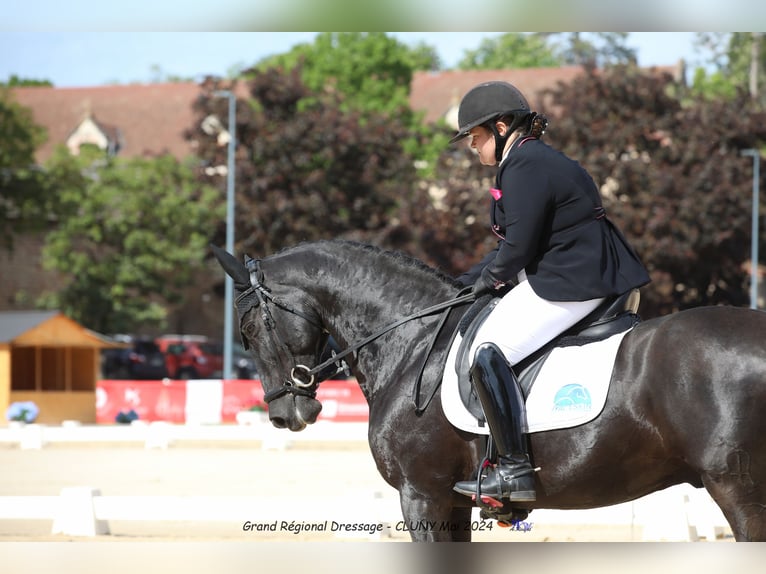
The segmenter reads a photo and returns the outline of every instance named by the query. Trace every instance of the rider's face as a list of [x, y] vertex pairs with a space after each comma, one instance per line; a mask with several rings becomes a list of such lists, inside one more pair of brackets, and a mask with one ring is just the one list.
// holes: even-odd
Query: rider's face
[[470, 147], [477, 152], [481, 164], [489, 166], [493, 166], [497, 164], [495, 157], [495, 138], [491, 131], [482, 126], [471, 128], [469, 133], [470, 141]]

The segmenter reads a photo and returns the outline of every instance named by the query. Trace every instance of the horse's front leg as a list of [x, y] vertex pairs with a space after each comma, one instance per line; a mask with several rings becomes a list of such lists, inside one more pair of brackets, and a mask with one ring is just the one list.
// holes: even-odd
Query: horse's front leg
[[400, 490], [400, 500], [405, 526], [414, 542], [463, 541], [471, 541], [470, 521], [471, 517], [471, 508], [455, 508], [453, 504], [453, 496], [451, 492], [440, 495], [426, 495], [409, 485], [405, 485]]

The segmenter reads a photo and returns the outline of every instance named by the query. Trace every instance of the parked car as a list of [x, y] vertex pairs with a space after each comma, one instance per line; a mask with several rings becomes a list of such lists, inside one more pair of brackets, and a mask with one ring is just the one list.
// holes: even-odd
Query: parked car
[[123, 379], [158, 380], [168, 377], [165, 357], [158, 345], [150, 338], [135, 337], [130, 335], [114, 335], [112, 338], [119, 342], [129, 344], [124, 348], [104, 349], [101, 353], [101, 368], [102, 376], [106, 379]]
[[164, 354], [168, 377], [175, 379], [198, 379], [221, 378], [223, 374], [223, 352], [222, 345], [203, 336], [187, 335], [165, 335], [156, 339], [156, 343]]

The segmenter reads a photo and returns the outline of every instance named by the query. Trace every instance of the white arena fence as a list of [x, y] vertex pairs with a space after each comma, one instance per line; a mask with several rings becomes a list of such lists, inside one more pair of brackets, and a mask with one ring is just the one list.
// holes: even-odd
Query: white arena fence
[[[257, 517], [259, 525], [278, 523], [278, 528], [291, 532], [325, 523], [327, 531], [338, 537], [376, 539], [390, 535], [392, 529], [400, 530], [402, 518], [397, 496], [376, 491], [349, 492], [340, 497], [252, 496], [221, 497], [189, 496], [102, 496], [96, 486], [67, 487], [57, 496], [0, 496], [0, 520], [53, 520], [52, 534], [92, 536], [109, 534], [109, 521], [169, 521], [242, 522], [243, 517]], [[17, 425], [0, 429], [0, 446], [23, 449], [40, 449], [57, 444], [130, 443], [150, 449], [179, 447], [184, 441], [204, 442], [243, 441], [258, 443], [262, 449], [283, 449], [314, 442], [344, 443], [355, 442], [361, 448], [366, 448], [367, 423], [320, 421], [303, 433], [274, 429], [268, 422], [236, 425], [206, 425], [135, 422], [129, 425], [83, 425], [70, 421], [59, 426]], [[667, 541], [715, 540], [731, 536], [731, 532], [723, 516], [706, 491], [685, 485], [678, 485], [631, 502], [590, 510], [535, 510], [527, 520], [531, 523], [554, 525], [606, 525], [627, 526], [636, 531], [636, 540]], [[332, 532], [334, 522], [340, 530]]]
[[0, 428], [0, 444], [14, 444], [23, 449], [39, 449], [48, 444], [65, 443], [139, 443], [148, 448], [167, 448], [176, 443], [185, 441], [206, 442], [259, 442], [262, 448], [284, 449], [295, 443], [342, 442], [367, 443], [367, 422], [349, 422], [337, 423], [326, 421], [319, 421], [303, 432], [295, 433], [273, 427], [266, 417], [260, 413], [246, 413], [247, 417], [241, 417], [241, 423], [233, 425], [199, 424], [175, 424], [162, 421], [146, 422], [138, 420], [129, 424], [115, 425], [83, 425], [76, 421], [64, 421], [61, 425], [21, 424], [10, 423], [10, 427]]

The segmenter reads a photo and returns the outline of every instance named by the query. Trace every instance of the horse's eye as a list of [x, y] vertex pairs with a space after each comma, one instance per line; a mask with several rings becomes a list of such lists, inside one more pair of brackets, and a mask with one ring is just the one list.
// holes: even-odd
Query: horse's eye
[[244, 334], [249, 338], [254, 336], [255, 332], [255, 327], [253, 323], [254, 322], [249, 322], [244, 326], [243, 330]]

